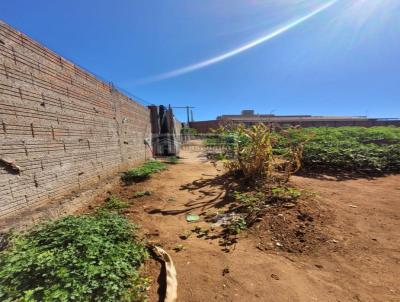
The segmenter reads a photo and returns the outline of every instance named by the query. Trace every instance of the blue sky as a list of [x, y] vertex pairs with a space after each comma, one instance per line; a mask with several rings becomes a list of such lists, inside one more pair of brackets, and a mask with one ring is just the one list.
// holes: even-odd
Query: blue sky
[[[287, 25], [309, 14], [331, 1], [315, 0], [122, 0], [117, 1], [91, 0], [46, 1], [42, 0], [3, 1], [0, 11], [0, 18], [65, 57], [118, 86], [152, 103], [178, 106], [195, 105], [194, 114], [196, 120], [212, 119], [221, 114], [237, 113], [244, 109], [254, 109], [259, 113], [333, 115], [366, 115], [376, 117], [400, 117], [400, 0], [338, 0], [330, 7], [274, 38], [220, 62], [182, 75], [157, 81], [158, 76], [224, 54]], [[177, 110], [176, 114], [181, 120], [185, 119], [184, 110]]]

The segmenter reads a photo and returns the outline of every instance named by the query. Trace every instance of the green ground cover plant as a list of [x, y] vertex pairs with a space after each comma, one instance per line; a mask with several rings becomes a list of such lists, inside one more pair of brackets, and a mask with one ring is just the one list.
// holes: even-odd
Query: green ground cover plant
[[[272, 129], [270, 139], [273, 154], [287, 158], [293, 157], [301, 162], [297, 164], [304, 170], [321, 172], [326, 171], [360, 172], [365, 173], [400, 173], [400, 128], [389, 126], [381, 127], [327, 127], [298, 129], [300, 128]], [[205, 144], [215, 145], [220, 144], [227, 150], [224, 155], [233, 157], [235, 148], [243, 146], [249, 146], [252, 141], [242, 135], [243, 131], [239, 131], [236, 127], [220, 130], [215, 133], [219, 135], [205, 141]]]
[[289, 187], [277, 187], [271, 189], [271, 193], [269, 197], [271, 201], [286, 202], [294, 201], [298, 199], [301, 195], [301, 191], [295, 188]]
[[[304, 146], [302, 161], [302, 167], [306, 170], [317, 170], [322, 171], [327, 170], [360, 172], [365, 173], [377, 173], [400, 172], [400, 128], [392, 127], [373, 127], [369, 128], [361, 127], [340, 127], [336, 128], [311, 128], [301, 129], [297, 139], [302, 140], [305, 136], [310, 138]], [[287, 143], [285, 137], [279, 137], [279, 147], [284, 149]]]
[[146, 163], [139, 167], [130, 169], [123, 174], [122, 179], [127, 182], [133, 182], [142, 181], [149, 178], [152, 174], [159, 172], [167, 168], [167, 166], [165, 163], [155, 160], [151, 160], [146, 162]]
[[104, 208], [110, 210], [119, 210], [128, 207], [128, 203], [123, 200], [122, 200], [116, 196], [115, 197], [114, 195], [107, 198], [104, 205]]
[[57, 221], [41, 224], [23, 234], [13, 235], [8, 248], [0, 252], [0, 300], [9, 302], [15, 301], [143, 301], [147, 280], [140, 275], [139, 268], [148, 255], [145, 247], [136, 237], [136, 226], [128, 222], [124, 217], [104, 211], [100, 211], [93, 216], [68, 216]]

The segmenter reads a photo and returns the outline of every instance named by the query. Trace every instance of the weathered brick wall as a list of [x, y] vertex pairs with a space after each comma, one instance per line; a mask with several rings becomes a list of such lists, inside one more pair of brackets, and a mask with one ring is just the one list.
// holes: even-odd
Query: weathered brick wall
[[85, 71], [0, 21], [0, 217], [18, 212], [24, 208], [63, 198], [72, 192], [87, 188], [101, 179], [127, 167], [143, 161], [151, 155], [143, 142], [151, 137], [149, 110], [135, 102]]
[[205, 121], [202, 121], [190, 122], [188, 127], [196, 129], [198, 133], [212, 133], [210, 132], [214, 129], [218, 129], [224, 123], [222, 123], [218, 120], [209, 120]]

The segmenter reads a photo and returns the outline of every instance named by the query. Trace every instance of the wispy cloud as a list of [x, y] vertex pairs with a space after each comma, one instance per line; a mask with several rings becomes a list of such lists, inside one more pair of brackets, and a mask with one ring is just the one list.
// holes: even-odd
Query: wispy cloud
[[333, 0], [321, 6], [320, 6], [306, 15], [302, 16], [287, 24], [279, 27], [266, 35], [254, 40], [247, 43], [237, 48], [222, 54], [194, 64], [157, 75], [148, 77], [138, 81], [137, 84], [144, 84], [172, 78], [198, 70], [220, 62], [246, 51], [270, 40], [290, 30], [306, 21], [311, 18], [327, 9], [340, 0]]

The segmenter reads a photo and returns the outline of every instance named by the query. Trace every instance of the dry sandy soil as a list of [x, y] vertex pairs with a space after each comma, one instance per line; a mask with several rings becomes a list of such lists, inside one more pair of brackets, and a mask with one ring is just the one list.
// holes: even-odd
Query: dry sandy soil
[[[179, 237], [197, 226], [210, 228], [210, 224], [203, 219], [206, 214], [221, 213], [226, 206], [224, 199], [224, 186], [214, 180], [224, 172], [218, 169], [198, 152], [184, 151], [179, 164], [169, 166], [168, 170], [160, 173], [142, 183], [116, 187], [110, 192], [132, 202], [132, 206], [125, 211], [130, 220], [141, 226], [141, 232], [152, 242], [162, 245], [171, 255], [176, 265], [178, 277], [178, 301], [357, 301], [400, 301], [400, 175], [370, 179], [352, 179], [340, 181], [331, 177], [319, 178], [293, 177], [292, 184], [316, 194], [308, 201], [301, 201], [294, 209], [275, 208], [254, 226], [240, 234], [238, 243], [230, 247], [230, 252], [223, 251], [219, 237], [199, 238], [194, 233], [185, 240]], [[146, 272], [152, 276], [153, 282], [149, 291], [150, 301], [158, 301], [163, 294], [163, 288], [160, 276], [161, 265], [152, 259], [146, 263]], [[201, 222], [188, 223], [185, 218], [188, 213], [201, 214]], [[150, 190], [152, 195], [134, 199], [134, 192]], [[183, 245], [183, 251], [174, 251], [176, 245]]]

